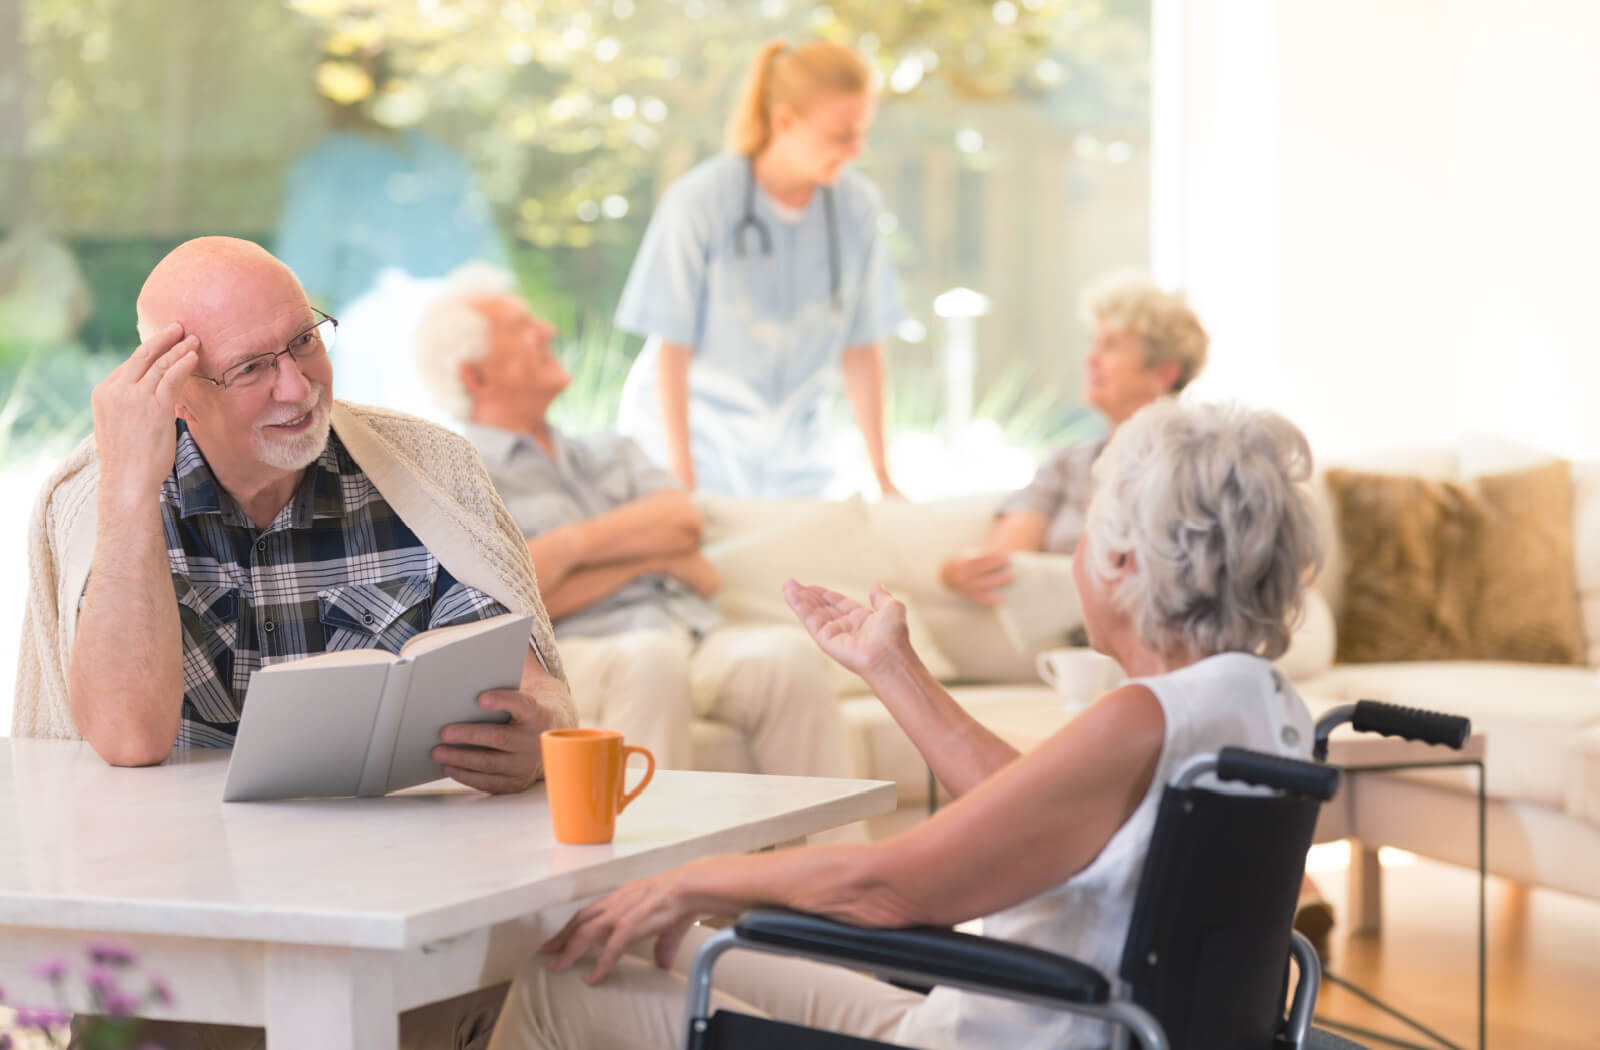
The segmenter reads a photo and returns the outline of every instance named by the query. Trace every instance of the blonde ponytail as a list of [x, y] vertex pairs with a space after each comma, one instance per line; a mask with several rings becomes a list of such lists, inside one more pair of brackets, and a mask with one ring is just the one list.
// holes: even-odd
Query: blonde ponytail
[[736, 154], [753, 157], [766, 148], [772, 137], [771, 117], [775, 105], [787, 104], [803, 114], [817, 96], [827, 93], [862, 94], [871, 88], [871, 69], [854, 50], [826, 41], [813, 41], [792, 49], [780, 38], [763, 45], [751, 62], [742, 93], [730, 119], [727, 132], [727, 149]]

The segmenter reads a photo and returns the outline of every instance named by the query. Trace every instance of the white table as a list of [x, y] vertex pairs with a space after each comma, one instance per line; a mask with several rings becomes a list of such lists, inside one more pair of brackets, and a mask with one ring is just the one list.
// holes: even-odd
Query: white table
[[0, 982], [10, 1003], [50, 1005], [53, 991], [26, 971], [50, 955], [80, 956], [87, 941], [110, 938], [138, 950], [141, 968], [165, 976], [174, 991], [174, 1007], [149, 1016], [266, 1027], [270, 1050], [395, 1050], [400, 1011], [501, 982], [564, 920], [577, 902], [701, 855], [759, 849], [894, 809], [894, 784], [872, 781], [664, 771], [621, 817], [613, 844], [571, 847], [554, 842], [543, 785], [518, 796], [491, 797], [444, 782], [386, 798], [222, 804], [227, 752], [190, 752], [154, 769], [108, 767], [85, 743], [0, 739]]

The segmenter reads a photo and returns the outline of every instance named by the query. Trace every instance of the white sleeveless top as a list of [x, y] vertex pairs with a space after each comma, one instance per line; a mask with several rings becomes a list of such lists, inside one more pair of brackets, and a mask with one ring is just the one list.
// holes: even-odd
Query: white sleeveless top
[[[1088, 866], [1054, 889], [982, 920], [984, 935], [1034, 946], [1079, 959], [1115, 980], [1138, 885], [1163, 790], [1178, 768], [1191, 756], [1233, 745], [1300, 760], [1310, 756], [1312, 717], [1292, 685], [1264, 659], [1243, 653], [1223, 653], [1163, 675], [1132, 680], [1151, 689], [1161, 705], [1165, 720], [1164, 744], [1155, 774], [1141, 804]], [[904, 1017], [894, 1041], [935, 1050], [984, 1047], [1011, 1050], [1085, 1050], [1109, 1046], [1111, 1027], [1095, 1019], [941, 987]], [[1216, 778], [1206, 775], [1199, 786], [1217, 788]]]

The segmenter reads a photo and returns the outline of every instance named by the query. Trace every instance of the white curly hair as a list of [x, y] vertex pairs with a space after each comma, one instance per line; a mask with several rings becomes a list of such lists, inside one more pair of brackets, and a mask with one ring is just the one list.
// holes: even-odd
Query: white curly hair
[[491, 330], [489, 321], [474, 305], [476, 301], [516, 293], [515, 281], [509, 273], [489, 264], [476, 262], [463, 265], [446, 278], [444, 288], [425, 308], [418, 324], [413, 345], [415, 361], [419, 374], [440, 408], [455, 419], [470, 420], [474, 404], [460, 381], [460, 365], [483, 359], [490, 350]]
[[1140, 639], [1154, 651], [1200, 658], [1233, 650], [1275, 659], [1286, 650], [1301, 613], [1305, 587], [1323, 556], [1306, 482], [1311, 474], [1311, 452], [1302, 432], [1281, 415], [1223, 404], [1182, 405], [1169, 398], [1147, 404], [1120, 426], [1094, 465], [1096, 490], [1087, 515], [1089, 569], [1103, 582], [1117, 576], [1120, 554], [1134, 555], [1111, 600], [1131, 617]]
[[1140, 271], [1125, 269], [1106, 273], [1087, 287], [1081, 296], [1080, 313], [1086, 324], [1104, 323], [1133, 334], [1142, 342], [1145, 368], [1153, 368], [1169, 362], [1178, 362], [1179, 370], [1172, 387], [1173, 394], [1181, 391], [1198, 375], [1206, 363], [1209, 338], [1183, 293], [1166, 291]]

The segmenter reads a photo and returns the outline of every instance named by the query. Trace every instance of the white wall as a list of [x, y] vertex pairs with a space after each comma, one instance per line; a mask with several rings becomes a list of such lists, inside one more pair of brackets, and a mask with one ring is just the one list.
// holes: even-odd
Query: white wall
[[1213, 364], [1197, 390], [1275, 407], [1292, 414], [1324, 455], [1487, 431], [1575, 456], [1600, 456], [1600, 339], [1588, 303], [1600, 301], [1600, 133], [1600, 3], [1593, 0], [1342, 0], [1193, 0], [1187, 7], [1184, 280], [1215, 338]]

